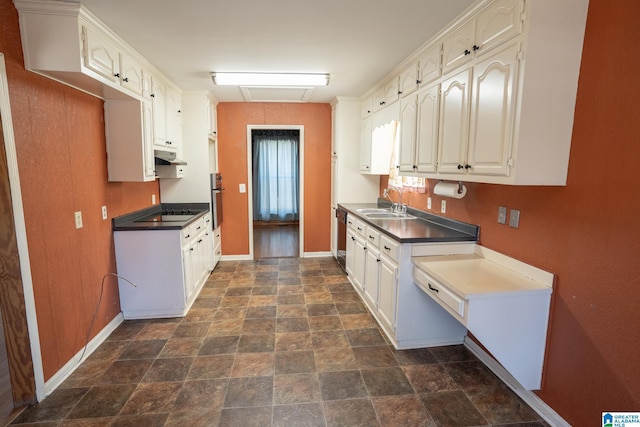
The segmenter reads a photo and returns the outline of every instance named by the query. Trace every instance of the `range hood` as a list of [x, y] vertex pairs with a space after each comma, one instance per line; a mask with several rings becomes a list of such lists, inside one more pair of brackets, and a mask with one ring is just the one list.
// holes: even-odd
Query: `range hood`
[[160, 150], [154, 150], [155, 162], [156, 165], [187, 165], [186, 161], [176, 158], [176, 153], [168, 151]]

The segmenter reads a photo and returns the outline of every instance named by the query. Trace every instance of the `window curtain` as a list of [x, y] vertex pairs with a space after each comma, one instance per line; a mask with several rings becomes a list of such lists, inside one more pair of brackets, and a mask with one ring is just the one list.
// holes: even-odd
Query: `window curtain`
[[299, 217], [299, 131], [281, 130], [252, 130], [253, 165], [253, 215], [255, 221], [297, 221]]

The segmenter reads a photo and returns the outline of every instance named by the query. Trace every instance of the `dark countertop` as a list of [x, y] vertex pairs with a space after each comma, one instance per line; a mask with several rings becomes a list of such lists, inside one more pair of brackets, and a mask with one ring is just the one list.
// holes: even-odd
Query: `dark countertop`
[[[209, 212], [209, 203], [164, 203], [120, 216], [112, 218], [112, 231], [153, 230], [181, 230], [197, 220], [205, 214]], [[159, 221], [143, 221], [145, 219], [161, 215], [163, 211], [175, 211], [178, 215], [183, 211], [187, 211], [191, 212], [190, 217], [183, 220], [167, 222]]]
[[348, 215], [354, 216], [401, 243], [457, 242], [466, 241], [477, 241], [479, 234], [479, 226], [458, 221], [410, 208], [408, 208], [408, 214], [417, 217], [413, 219], [371, 219], [357, 212], [357, 209], [390, 208], [390, 203], [380, 198], [377, 203], [342, 203], [338, 205], [348, 211]]

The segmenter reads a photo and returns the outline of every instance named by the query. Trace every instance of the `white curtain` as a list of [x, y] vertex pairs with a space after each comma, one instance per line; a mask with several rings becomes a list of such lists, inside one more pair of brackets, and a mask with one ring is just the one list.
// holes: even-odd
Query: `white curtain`
[[299, 131], [275, 130], [252, 130], [253, 156], [253, 191], [254, 221], [294, 221], [299, 219], [299, 186], [298, 151]]

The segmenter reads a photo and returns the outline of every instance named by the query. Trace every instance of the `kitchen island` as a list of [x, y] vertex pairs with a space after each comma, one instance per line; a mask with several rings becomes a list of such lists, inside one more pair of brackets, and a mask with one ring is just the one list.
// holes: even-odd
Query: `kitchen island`
[[213, 254], [211, 217], [208, 203], [165, 203], [121, 216], [112, 219], [121, 309], [125, 319], [180, 317], [185, 316], [213, 268]]

